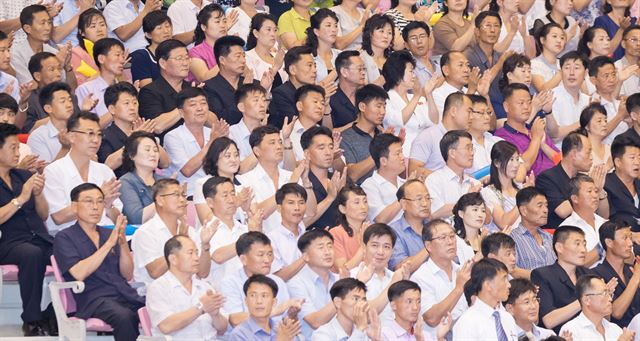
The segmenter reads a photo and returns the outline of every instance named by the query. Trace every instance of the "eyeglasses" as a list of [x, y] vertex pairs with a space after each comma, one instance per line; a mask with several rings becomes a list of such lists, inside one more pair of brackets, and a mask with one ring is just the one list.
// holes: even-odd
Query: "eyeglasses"
[[428, 35], [424, 34], [421, 34], [417, 36], [413, 36], [409, 37], [408, 41], [415, 43], [420, 40], [423, 40], [428, 38]]
[[80, 200], [77, 202], [83, 205], [92, 207], [97, 205], [98, 206], [102, 206], [105, 204], [105, 200], [103, 199], [91, 200], [93, 199], [82, 199], [84, 200]]
[[187, 197], [187, 193], [185, 192], [173, 192], [171, 193], [161, 194], [158, 196], [162, 197], [173, 196], [185, 198]]
[[604, 292], [597, 293], [593, 293], [585, 294], [585, 296], [600, 296], [612, 298], [613, 296], [613, 294], [608, 291], [602, 291]]
[[80, 133], [83, 134], [87, 135], [90, 139], [93, 139], [97, 137], [98, 139], [102, 139], [103, 138], [103, 134], [100, 132], [88, 131], [72, 130], [72, 132]]
[[431, 201], [431, 197], [430, 196], [426, 196], [424, 197], [417, 197], [412, 199], [404, 197], [403, 199], [408, 201], [415, 202], [427, 202]]
[[170, 57], [166, 59], [172, 59], [177, 61], [180, 62], [186, 61], [190, 60], [190, 57], [188, 55], [184, 55], [182, 56]]
[[449, 241], [454, 241], [456, 237], [456, 234], [452, 233], [450, 234], [444, 235], [436, 237], [431, 238], [430, 242], [431, 241], [437, 241], [444, 242], [448, 240]]
[[624, 39], [624, 40], [629, 42], [633, 44], [638, 44], [640, 41], [640, 39], [636, 38], [626, 38], [628, 39]]

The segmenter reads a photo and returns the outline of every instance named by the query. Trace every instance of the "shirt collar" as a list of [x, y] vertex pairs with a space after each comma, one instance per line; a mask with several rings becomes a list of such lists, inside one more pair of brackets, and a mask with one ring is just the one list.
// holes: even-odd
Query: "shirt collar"
[[50, 138], [55, 138], [59, 135], [59, 131], [58, 130], [53, 124], [51, 120], [49, 120], [49, 121], [45, 126], [47, 130], [49, 139]]
[[[425, 264], [426, 269], [432, 274], [435, 275], [439, 273], [446, 274], [445, 271], [433, 262], [432, 258], [429, 258]], [[455, 274], [456, 269], [457, 271], [458, 266], [455, 262], [452, 262], [452, 274]]]
[[[272, 334], [266, 331], [260, 326], [257, 323], [253, 318], [249, 317], [247, 321], [247, 325], [253, 335], [255, 335], [260, 332], [261, 332], [268, 335]], [[273, 319], [269, 319], [269, 324], [271, 328], [272, 332], [273, 331], [273, 327], [274, 323], [273, 324]]]
[[[446, 165], [442, 168], [442, 172], [448, 177], [446, 179], [459, 181], [460, 179], [458, 175], [452, 170], [447, 166]], [[463, 172], [462, 184], [463, 183], [470, 181], [470, 177], [465, 173]]]
[[330, 324], [332, 328], [336, 333], [336, 340], [341, 340], [349, 338], [349, 336], [344, 330], [337, 319], [337, 315], [331, 320]]
[[[281, 223], [278, 227], [277, 231], [281, 234], [286, 236], [290, 238], [296, 238], [292, 232], [287, 228], [283, 225]], [[302, 223], [301, 222], [298, 226], [298, 237], [299, 237], [303, 234], [305, 230]]]
[[482, 313], [484, 315], [490, 316], [492, 314], [497, 311], [499, 312], [502, 304], [498, 304], [497, 308], [492, 307], [490, 306], [485, 302], [478, 298], [473, 305], [475, 309]]
[[409, 337], [415, 335], [407, 331], [401, 326], [398, 324], [396, 320], [393, 320], [391, 324], [388, 326], [397, 338], [399, 339], [403, 337]]
[[[369, 134], [361, 129], [357, 126], [357, 122], [355, 122], [352, 124], [352, 128], [358, 135], [365, 136], [370, 136]], [[374, 130], [374, 136], [378, 135], [380, 132], [377, 127]]]

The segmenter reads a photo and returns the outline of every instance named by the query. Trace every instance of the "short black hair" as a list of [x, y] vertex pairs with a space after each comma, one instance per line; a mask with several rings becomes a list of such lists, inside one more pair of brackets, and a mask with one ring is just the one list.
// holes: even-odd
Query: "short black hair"
[[466, 96], [471, 100], [472, 105], [479, 104], [488, 104], [487, 99], [484, 97], [480, 95], [474, 94], [470, 94]]
[[309, 46], [304, 45], [300, 46], [293, 47], [287, 51], [284, 57], [284, 68], [286, 72], [290, 75], [290, 67], [300, 61], [303, 55], [309, 55], [313, 56], [313, 49]]
[[478, 295], [480, 292], [484, 283], [484, 282], [492, 280], [501, 272], [509, 273], [505, 264], [495, 259], [489, 258], [483, 258], [474, 264], [471, 270], [471, 276], [470, 280], [466, 283], [465, 287], [468, 285], [469, 292], [474, 295]]
[[595, 115], [599, 113], [604, 115], [606, 118], [607, 114], [606, 108], [599, 102], [592, 102], [583, 109], [580, 115], [579, 121], [580, 127], [578, 131], [584, 135], [588, 136], [587, 128], [590, 123]]
[[138, 91], [132, 84], [128, 82], [122, 81], [109, 86], [105, 91], [104, 96], [104, 103], [107, 108], [111, 105], [115, 105], [119, 99], [121, 94], [124, 93], [131, 95], [137, 99], [138, 95]]
[[415, 183], [420, 183], [426, 186], [424, 182], [418, 179], [408, 179], [400, 186], [396, 192], [396, 199], [399, 201], [405, 198], [406, 191], [407, 187]]
[[325, 95], [325, 90], [321, 86], [314, 84], [305, 84], [296, 89], [294, 96], [294, 102], [296, 103], [299, 101], [303, 101], [309, 93], [313, 92], [316, 93], [321, 94], [324, 99]]
[[596, 77], [600, 68], [606, 65], [612, 65], [615, 69], [614, 61], [610, 58], [607, 56], [598, 56], [590, 60], [588, 69], [590, 78], [591, 77]]
[[556, 247], [556, 243], [564, 243], [569, 237], [572, 233], [576, 233], [581, 235], [581, 237], [585, 235], [584, 231], [578, 227], [569, 225], [565, 225], [557, 228], [554, 232], [552, 241], [553, 245], [553, 249], [556, 256], [558, 255]]
[[233, 182], [229, 178], [220, 176], [214, 176], [210, 178], [204, 183], [202, 188], [204, 197], [207, 198], [214, 198], [217, 193], [217, 187], [220, 185], [224, 183], [231, 183], [233, 186]]
[[85, 111], [81, 111], [71, 115], [67, 122], [67, 131], [71, 131], [76, 129], [79, 125], [80, 124], [80, 120], [87, 120], [92, 121], [98, 124], [99, 124], [99, 118], [96, 113]]
[[236, 142], [226, 136], [222, 136], [217, 138], [210, 144], [205, 157], [202, 168], [206, 175], [211, 175], [218, 176], [218, 166], [217, 164], [219, 160], [221, 155], [232, 145], [238, 150]]
[[87, 9], [81, 13], [78, 18], [76, 38], [78, 42], [78, 44], [82, 49], [86, 51], [87, 49], [84, 42], [86, 29], [92, 24], [94, 18], [100, 18], [104, 21], [106, 27], [106, 20], [102, 12], [93, 6], [92, 8]]
[[396, 282], [389, 286], [387, 293], [387, 297], [390, 302], [402, 296], [406, 291], [413, 290], [421, 292], [420, 286], [416, 283], [412, 281], [408, 280], [401, 280]]
[[243, 84], [238, 87], [234, 94], [235, 101], [236, 105], [243, 101], [243, 100], [247, 98], [250, 93], [257, 92], [262, 94], [266, 96], [267, 92], [260, 84], [250, 83], [248, 84]]
[[627, 35], [634, 30], [640, 30], [640, 25], [634, 24], [635, 25], [631, 25], [624, 30], [623, 33], [623, 38], [626, 38]]
[[349, 278], [344, 278], [337, 281], [333, 284], [329, 292], [332, 300], [338, 297], [344, 299], [348, 293], [352, 291], [357, 289], [361, 290], [366, 293], [366, 285], [358, 279], [347, 277]]
[[492, 11], [481, 11], [475, 18], [474, 23], [476, 28], [479, 29], [481, 26], [483, 21], [488, 17], [492, 17], [497, 18], [500, 24], [501, 27], [502, 25], [502, 20], [498, 12]]
[[334, 239], [333, 236], [327, 231], [323, 229], [311, 229], [300, 236], [297, 243], [297, 247], [301, 252], [305, 252], [306, 250], [314, 240], [321, 238], [329, 238], [333, 243]]
[[[578, 174], [569, 180], [570, 193], [570, 197], [576, 195], [574, 196], [578, 196], [581, 187], [583, 183], [587, 182], [592, 183], [594, 183], [594, 180], [589, 176], [585, 174], [578, 173]], [[573, 207], [573, 200], [569, 199], [571, 200], [569, 200]]]
[[72, 202], [77, 202], [81, 193], [91, 190], [97, 190], [104, 196], [103, 192], [99, 186], [93, 183], [87, 182], [85, 182], [73, 188], [70, 193], [70, 198]]
[[328, 128], [324, 126], [313, 126], [308, 129], [304, 131], [300, 138], [300, 143], [303, 150], [307, 150], [311, 145], [314, 137], [321, 135], [327, 136], [333, 140], [332, 131]]
[[489, 254], [492, 254], [496, 255], [501, 248], [516, 250], [516, 246], [515, 242], [513, 238], [507, 234], [501, 232], [497, 232], [489, 235], [484, 238], [481, 243], [481, 252], [484, 257], [488, 257]]
[[628, 113], [635, 112], [640, 112], [640, 93], [634, 93], [626, 99], [626, 103], [625, 104]]
[[[433, 239], [433, 230], [436, 226], [443, 225], [451, 226], [448, 222], [442, 219], [434, 219], [423, 225], [423, 228], [421, 236], [423, 242], [428, 241], [432, 241]], [[451, 228], [452, 233], [453, 232], [453, 228]]]
[[6, 40], [8, 37], [8, 35], [2, 31], [0, 31], [0, 41]]
[[592, 287], [592, 282], [594, 279], [598, 279], [602, 280], [602, 277], [596, 274], [592, 273], [582, 274], [577, 280], [576, 283], [576, 294], [581, 305], [582, 303], [582, 299], [588, 292]]
[[464, 104], [464, 98], [469, 96], [461, 92], [455, 92], [450, 94], [449, 94], [445, 100], [445, 101], [443, 109], [443, 115], [449, 116], [448, 115], [448, 114], [452, 107], [459, 107]]
[[383, 223], [374, 223], [367, 227], [363, 233], [363, 241], [366, 245], [370, 239], [374, 237], [387, 236], [391, 237], [392, 246], [395, 246], [396, 241], [397, 237], [395, 233], [392, 228], [388, 225]]
[[574, 150], [578, 151], [582, 150], [583, 146], [582, 139], [587, 137], [585, 135], [579, 132], [575, 131], [566, 135], [562, 141], [561, 152], [566, 157], [570, 152]]
[[543, 196], [547, 197], [543, 193], [531, 185], [530, 187], [526, 187], [519, 190], [516, 194], [516, 207], [519, 207], [524, 206], [530, 203], [535, 197], [539, 196]]
[[220, 57], [227, 57], [231, 51], [232, 46], [237, 46], [243, 49], [245, 45], [245, 41], [241, 38], [237, 36], [228, 35], [217, 39], [215, 43], [213, 48], [216, 64], [220, 65]]
[[171, 53], [174, 49], [181, 48], [187, 49], [186, 45], [180, 41], [175, 39], [168, 39], [158, 45], [155, 52], [155, 56], [158, 61], [162, 59], [166, 61], [169, 59]]
[[598, 230], [600, 243], [605, 251], [607, 251], [606, 239], [615, 240], [615, 233], [619, 230], [625, 229], [629, 229], [630, 225], [626, 223], [619, 220], [610, 220], [605, 222], [600, 226]]
[[185, 235], [179, 234], [173, 236], [165, 242], [163, 250], [164, 257], [168, 267], [170, 267], [169, 256], [181, 250], [183, 245], [180, 239], [185, 238], [189, 239], [189, 237]]
[[537, 289], [535, 285], [529, 279], [519, 278], [515, 278], [510, 281], [511, 288], [510, 286], [509, 295], [506, 301], [503, 302], [503, 305], [509, 304], [513, 305], [517, 299], [527, 292], [532, 292], [537, 294]]
[[502, 80], [499, 81], [500, 88], [503, 89], [508, 83], [508, 78], [507, 73], [515, 71], [516, 68], [525, 66], [526, 65], [531, 66], [531, 59], [524, 54], [519, 53], [515, 53], [510, 56], [506, 58], [503, 64], [502, 72], [503, 76]]
[[421, 21], [411, 21], [403, 28], [402, 33], [403, 41], [408, 42], [409, 35], [412, 30], [421, 29], [425, 30], [427, 36], [430, 36], [431, 32], [429, 27], [425, 22]]
[[35, 4], [24, 7], [20, 13], [19, 18], [21, 28], [26, 25], [33, 25], [33, 21], [36, 13], [45, 12], [48, 14], [47, 8], [43, 5], [38, 4]]
[[335, 69], [338, 73], [338, 77], [340, 74], [340, 72], [343, 68], [347, 68], [351, 65], [350, 60], [351, 57], [356, 57], [360, 56], [360, 52], [356, 50], [346, 50], [341, 52], [340, 52], [336, 58], [334, 63], [335, 65]]
[[[161, 10], [156, 10], [151, 12], [144, 16], [142, 24], [142, 29], [144, 33], [150, 33], [154, 31], [157, 27], [162, 25], [167, 22], [172, 25], [171, 19], [170, 18], [165, 11]], [[147, 42], [151, 43], [151, 39], [145, 36]]]
[[243, 286], [243, 291], [246, 296], [250, 286], [255, 283], [264, 285], [268, 286], [271, 290], [273, 297], [276, 297], [279, 289], [277, 283], [272, 279], [267, 276], [258, 274], [254, 274], [246, 280]]
[[31, 56], [28, 63], [28, 69], [32, 77], [37, 72], [41, 72], [42, 70], [42, 62], [47, 59], [52, 58], [57, 58], [56, 55], [50, 52], [38, 52]]
[[3, 147], [5, 143], [7, 138], [11, 136], [17, 136], [20, 132], [20, 131], [15, 125], [6, 123], [0, 123], [0, 148], [2, 148]]
[[529, 94], [530, 94], [529, 89], [525, 84], [519, 83], [510, 83], [505, 86], [502, 91], [503, 96], [505, 101], [512, 97], [515, 92], [520, 90], [525, 91]]
[[152, 197], [154, 201], [155, 202], [160, 194], [160, 192], [167, 188], [168, 187], [174, 185], [180, 186], [180, 182], [177, 180], [173, 178], [164, 178], [157, 180], [153, 186], [152, 187]]
[[386, 101], [388, 98], [388, 93], [381, 87], [377, 85], [373, 84], [368, 84], [356, 90], [355, 97], [355, 105], [357, 110], [359, 111], [359, 107], [360, 103], [368, 104], [374, 100], [381, 100]]
[[10, 95], [6, 93], [0, 93], [0, 109], [7, 109], [15, 114], [16, 113], [17, 113], [19, 109], [18, 104], [14, 98]]
[[257, 231], [248, 231], [240, 236], [235, 243], [236, 252], [238, 256], [243, 255], [249, 252], [253, 244], [271, 245], [271, 241], [264, 233]]
[[376, 169], [380, 169], [380, 160], [382, 157], [389, 158], [389, 149], [392, 144], [397, 143], [402, 143], [400, 138], [392, 134], [388, 133], [380, 133], [375, 136], [371, 141], [369, 147], [369, 151], [372, 158], [374, 162]]
[[257, 147], [262, 142], [266, 135], [277, 134], [281, 133], [279, 129], [271, 125], [266, 125], [264, 126], [256, 127], [251, 133], [249, 137], [249, 143], [252, 148]]
[[566, 53], [560, 58], [560, 67], [562, 68], [566, 62], [571, 61], [580, 61], [583, 66], [586, 70], [588, 67], [589, 63], [587, 59], [576, 51], [570, 51]]
[[275, 200], [277, 205], [281, 205], [283, 202], [286, 195], [291, 194], [298, 196], [303, 198], [306, 203], [307, 199], [307, 195], [306, 190], [302, 186], [297, 183], [286, 183], [277, 190], [275, 194]]
[[448, 154], [449, 150], [457, 148], [460, 139], [465, 138], [472, 140], [471, 135], [467, 131], [461, 130], [451, 130], [446, 133], [442, 138], [439, 143], [440, 151], [445, 162], [449, 161], [448, 160]]
[[[633, 147], [640, 148], [640, 146], [630, 137], [620, 135], [615, 138], [610, 147], [611, 151], [611, 157], [614, 161], [617, 159], [622, 158], [629, 147]], [[615, 161], [614, 164], [615, 166]]]
[[416, 61], [409, 51], [404, 50], [394, 52], [388, 57], [383, 66], [381, 73], [385, 80], [384, 89], [388, 91], [395, 87], [403, 80], [408, 63], [414, 67], [416, 66]]
[[66, 83], [59, 81], [55, 82], [52, 82], [41, 89], [39, 95], [38, 93], [38, 98], [41, 106], [44, 108], [45, 105], [50, 105], [53, 100], [55, 92], [62, 91], [66, 91], [70, 95], [74, 94], [73, 93], [69, 85]]
[[193, 98], [203, 96], [206, 100], [207, 96], [203, 89], [199, 87], [185, 87], [178, 93], [177, 98], [177, 106], [179, 109], [183, 109], [185, 102], [190, 99]]
[[94, 61], [99, 68], [101, 67], [101, 63], [99, 61], [99, 55], [107, 56], [113, 47], [118, 47], [124, 52], [125, 49], [123, 44], [120, 40], [113, 38], [106, 37], [99, 40], [95, 42], [93, 49], [93, 55]]

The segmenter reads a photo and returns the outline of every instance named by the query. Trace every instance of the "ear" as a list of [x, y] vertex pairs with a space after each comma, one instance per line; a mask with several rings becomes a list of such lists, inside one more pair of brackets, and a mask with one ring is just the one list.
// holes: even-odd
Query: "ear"
[[158, 61], [158, 64], [161, 69], [165, 69], [166, 70], [167, 68], [166, 62], [167, 64], [167, 62], [168, 61], [162, 58], [161, 57]]
[[98, 58], [97, 58], [101, 66], [102, 65], [104, 64], [104, 59], [107, 57], [104, 55], [98, 55]]
[[212, 209], [214, 208], [215, 204], [214, 205], [214, 200], [212, 198], [206, 197], [205, 199], [208, 207]]
[[32, 30], [32, 29], [31, 25], [27, 24], [23, 25], [21, 26], [23, 27], [21, 27], [25, 33], [30, 34], [31, 34]]
[[43, 107], [44, 111], [48, 114], [50, 114], [53, 110], [53, 109], [51, 105], [52, 104], [45, 104]]
[[246, 262], [247, 258], [246, 255], [242, 254], [244, 255], [240, 255], [239, 258], [241, 262], [244, 265], [242, 266], [246, 266]]
[[302, 101], [297, 101], [295, 105], [296, 105], [296, 110], [297, 108], [298, 112], [301, 112], [302, 110], [303, 104], [302, 106]]
[[397, 309], [397, 305], [395, 301], [391, 301], [390, 304], [390, 306], [393, 312], [395, 313]]
[[339, 311], [342, 302], [342, 298], [338, 297], [336, 297], [333, 299], [333, 303], [337, 311], [338, 309]]
[[570, 198], [570, 202], [574, 202], [578, 201], [578, 196], [576, 195], [571, 195]]
[[358, 108], [359, 112], [364, 112], [366, 108], [366, 104], [364, 102], [360, 102], [358, 105]]
[[33, 75], [33, 77], [36, 82], [40, 82], [41, 80], [41, 73], [39, 72], [35, 72]]
[[256, 157], [257, 158], [261, 157], [260, 156], [259, 147], [255, 146], [257, 147], [253, 147], [252, 150], [254, 154]]
[[443, 76], [447, 77], [449, 73], [450, 69], [449, 71], [449, 65], [445, 65], [441, 67], [443, 75]]
[[244, 113], [245, 111], [245, 104], [243, 102], [239, 102], [237, 105], [237, 109], [241, 112]]
[[608, 250], [611, 250], [613, 247], [613, 240], [606, 238], [605, 239], [605, 243], [607, 247]]
[[512, 315], [513, 315], [514, 309], [513, 305], [508, 303], [504, 306], [507, 311], [508, 312]]
[[457, 213], [458, 216], [462, 218], [463, 214], [464, 216], [464, 211], [462, 210], [458, 210]]
[[339, 212], [343, 214], [346, 214], [346, 207], [343, 205], [339, 205], [338, 208]]

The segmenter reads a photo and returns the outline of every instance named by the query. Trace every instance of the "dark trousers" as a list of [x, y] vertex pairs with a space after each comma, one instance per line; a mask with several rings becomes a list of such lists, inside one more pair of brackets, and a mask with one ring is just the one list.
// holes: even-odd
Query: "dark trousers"
[[46, 270], [46, 266], [50, 264], [50, 257], [52, 254], [52, 245], [38, 237], [34, 237], [31, 241], [20, 244], [16, 246], [4, 257], [0, 260], [0, 264], [13, 264], [18, 266], [19, 270], [18, 279], [23, 309], [21, 317], [24, 322], [35, 322], [43, 319], [43, 314], [40, 309], [44, 276]]
[[92, 317], [101, 319], [113, 327], [113, 335], [116, 341], [135, 341], [139, 335], [139, 319], [136, 311], [143, 306], [143, 304], [110, 298], [105, 298], [96, 309]]

